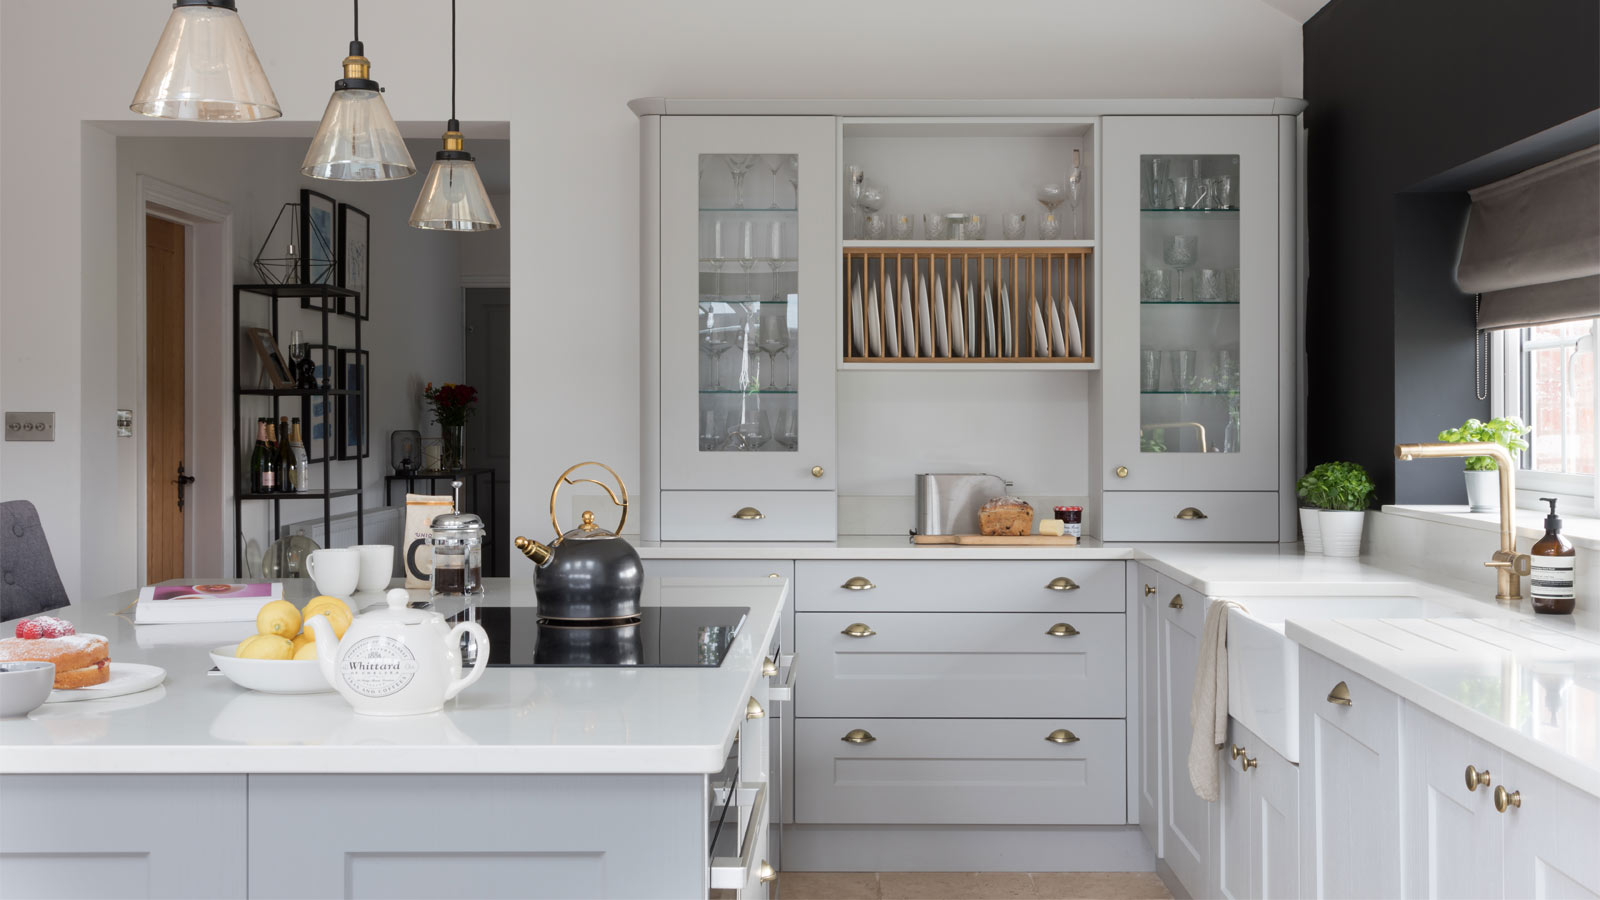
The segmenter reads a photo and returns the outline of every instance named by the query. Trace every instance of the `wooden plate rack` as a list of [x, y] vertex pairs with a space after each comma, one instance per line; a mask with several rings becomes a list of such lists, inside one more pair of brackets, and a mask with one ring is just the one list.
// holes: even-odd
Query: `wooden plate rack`
[[[1089, 268], [1093, 247], [1051, 247], [941, 248], [907, 246], [901, 247], [846, 248], [843, 252], [843, 361], [850, 363], [962, 364], [967, 363], [1090, 363], [1094, 361]], [[906, 342], [901, 285], [910, 285], [913, 342]], [[1001, 285], [1008, 296], [1011, 339], [1007, 344], [1001, 309]], [[1048, 302], [1053, 302], [1063, 341], [1057, 345], [1052, 334]], [[960, 342], [947, 329], [957, 320], [965, 327]], [[926, 311], [919, 299], [919, 284], [926, 284], [929, 299]], [[929, 331], [931, 355], [921, 346], [925, 327]], [[992, 315], [996, 330], [991, 340], [985, 319]], [[874, 287], [879, 300], [874, 309], [869, 299]], [[942, 343], [937, 330], [942, 321], [947, 333]], [[891, 310], [883, 298], [893, 296], [896, 309]], [[1076, 341], [1067, 317], [1076, 322]], [[958, 320], [956, 305], [958, 294], [962, 304]], [[853, 302], [853, 293], [859, 288], [860, 302]]]

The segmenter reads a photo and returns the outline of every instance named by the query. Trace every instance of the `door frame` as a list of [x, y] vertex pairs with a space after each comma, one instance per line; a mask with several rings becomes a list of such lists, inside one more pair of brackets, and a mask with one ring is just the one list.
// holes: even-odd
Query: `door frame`
[[[137, 578], [141, 585], [147, 581], [148, 528], [147, 447], [141, 428], [147, 421], [146, 344], [146, 215], [185, 225], [185, 461], [189, 469], [206, 473], [191, 489], [184, 516], [184, 576], [223, 574], [234, 569], [232, 542], [225, 540], [227, 513], [236, 464], [229, 453], [226, 426], [201, 430], [199, 423], [229, 423], [228, 366], [232, 363], [234, 342], [227, 335], [227, 304], [233, 280], [232, 211], [230, 204], [142, 173], [136, 176], [134, 220], [134, 272], [130, 273], [136, 306], [135, 366], [137, 381], [134, 402], [137, 468], [136, 497]], [[193, 563], [202, 557], [217, 560], [221, 567], [217, 572], [195, 572]]]

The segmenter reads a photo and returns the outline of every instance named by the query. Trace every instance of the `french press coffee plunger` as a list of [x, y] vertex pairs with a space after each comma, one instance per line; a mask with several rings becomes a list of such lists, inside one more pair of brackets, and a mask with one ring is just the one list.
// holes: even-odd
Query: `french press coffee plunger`
[[430, 585], [430, 596], [482, 596], [485, 592], [482, 577], [482, 547], [485, 534], [484, 524], [479, 516], [459, 512], [462, 481], [452, 481], [454, 500], [452, 512], [435, 517], [431, 524], [432, 571]]

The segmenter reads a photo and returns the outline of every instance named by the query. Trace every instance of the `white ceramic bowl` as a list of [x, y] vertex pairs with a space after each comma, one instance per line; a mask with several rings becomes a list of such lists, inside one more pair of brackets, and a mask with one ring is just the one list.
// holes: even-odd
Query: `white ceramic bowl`
[[247, 689], [269, 693], [290, 694], [319, 693], [333, 690], [320, 671], [319, 661], [313, 660], [265, 660], [234, 657], [235, 644], [214, 649], [210, 655], [215, 665], [233, 682]]
[[37, 661], [18, 661], [14, 662], [0, 662], [0, 717], [24, 716], [41, 706], [49, 696], [53, 686], [55, 667], [54, 663]]

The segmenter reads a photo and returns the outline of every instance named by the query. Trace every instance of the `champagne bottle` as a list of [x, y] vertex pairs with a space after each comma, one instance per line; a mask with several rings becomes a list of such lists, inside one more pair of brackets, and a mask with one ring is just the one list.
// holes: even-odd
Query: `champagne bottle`
[[291, 436], [290, 443], [293, 456], [296, 476], [295, 481], [297, 491], [304, 492], [309, 490], [309, 470], [308, 455], [302, 437], [300, 419], [296, 417], [291, 419]]
[[265, 478], [268, 484], [267, 491], [274, 493], [282, 490], [277, 478], [278, 472], [277, 461], [277, 439], [275, 425], [269, 416], [266, 420], [266, 450], [264, 464], [266, 469]]
[[275, 473], [276, 490], [281, 493], [290, 493], [298, 490], [297, 479], [293, 456], [290, 446], [289, 422], [286, 416], [281, 416], [277, 428], [277, 442], [273, 462]]
[[258, 434], [250, 464], [252, 493], [271, 493], [274, 489], [274, 474], [268, 448], [268, 421], [264, 418], [258, 418]]

